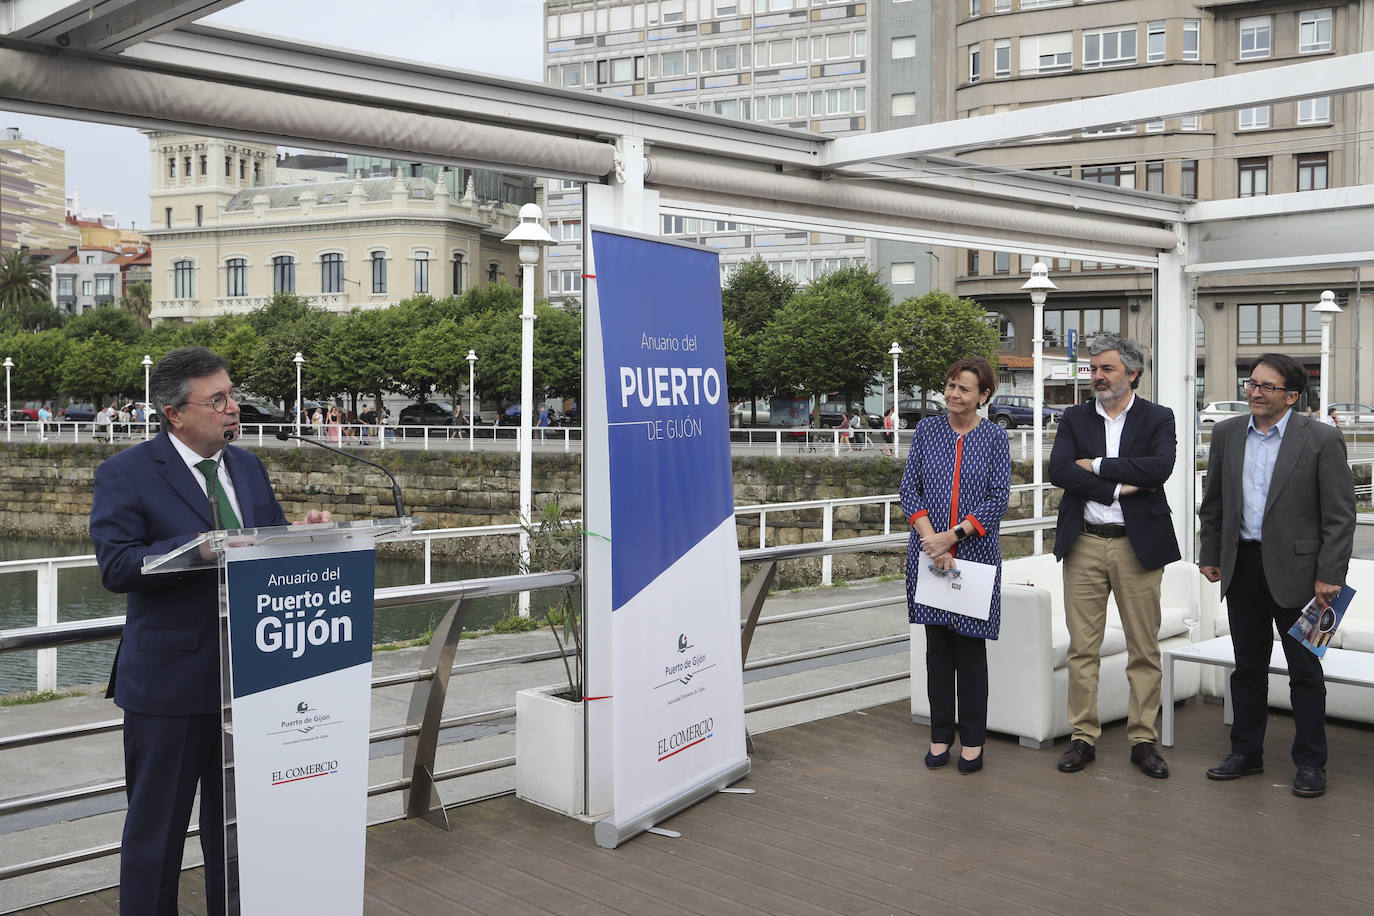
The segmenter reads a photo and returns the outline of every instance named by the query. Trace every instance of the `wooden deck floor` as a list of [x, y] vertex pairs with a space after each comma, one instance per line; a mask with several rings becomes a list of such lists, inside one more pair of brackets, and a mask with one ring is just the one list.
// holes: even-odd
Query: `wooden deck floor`
[[[1227, 748], [1220, 706], [1204, 704], [1178, 708], [1176, 748], [1166, 750], [1172, 778], [1153, 781], [1129, 766], [1124, 725], [1106, 728], [1096, 762], [1081, 774], [1059, 774], [1053, 766], [1065, 743], [1045, 751], [1029, 751], [1002, 737], [990, 740], [985, 771], [964, 777], [952, 767], [928, 772], [921, 763], [929, 730], [911, 724], [907, 704], [897, 703], [756, 736], [753, 772], [743, 783], [758, 794], [714, 796], [663, 825], [683, 833], [679, 840], [643, 834], [615, 851], [595, 847], [591, 828], [507, 797], [451, 810], [451, 834], [420, 823], [390, 823], [369, 832], [366, 911], [370, 914], [707, 914], [1084, 913], [1369, 913], [1374, 888], [1374, 729], [1330, 724], [1330, 790], [1321, 800], [1298, 799], [1290, 792], [1292, 722], [1286, 715], [1271, 715], [1266, 774], [1227, 783], [1205, 780], [1204, 772]], [[115, 890], [28, 911], [42, 914], [114, 913]], [[196, 912], [200, 872], [187, 872], [182, 884], [186, 912]]]

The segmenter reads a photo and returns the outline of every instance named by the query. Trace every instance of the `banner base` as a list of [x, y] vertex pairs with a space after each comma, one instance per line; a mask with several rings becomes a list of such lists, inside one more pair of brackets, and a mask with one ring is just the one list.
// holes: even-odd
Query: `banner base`
[[615, 822], [614, 815], [598, 822], [594, 829], [595, 841], [599, 847], [612, 849], [711, 795], [718, 793], [734, 782], [748, 775], [751, 769], [751, 762], [747, 759], [718, 774], [695, 787], [684, 792], [663, 805], [622, 823]]

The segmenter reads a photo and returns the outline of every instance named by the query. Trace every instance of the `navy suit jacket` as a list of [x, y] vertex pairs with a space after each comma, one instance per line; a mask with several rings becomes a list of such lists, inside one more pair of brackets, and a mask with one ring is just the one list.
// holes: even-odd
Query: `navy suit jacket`
[[[144, 557], [166, 553], [213, 527], [208, 500], [198, 475], [187, 467], [166, 432], [109, 458], [96, 469], [90, 528], [104, 587], [127, 596], [127, 618], [113, 676], [115, 701], [121, 708], [146, 715], [179, 716], [218, 713], [221, 707], [217, 576], [213, 570], [147, 575], [140, 573]], [[242, 527], [263, 527], [289, 524], [274, 495], [264, 465], [252, 452], [226, 445], [223, 463], [232, 480], [243, 516]]]
[[1141, 492], [1120, 499], [1129, 542], [1144, 569], [1158, 569], [1181, 557], [1163, 486], [1175, 467], [1176, 437], [1173, 410], [1136, 396], [1123, 426], [1118, 458], [1102, 460], [1099, 475], [1077, 466], [1077, 459], [1106, 456], [1106, 432], [1104, 420], [1097, 412], [1095, 401], [1065, 409], [1055, 438], [1049, 462], [1049, 480], [1064, 491], [1059, 505], [1054, 554], [1061, 561], [1068, 553], [1082, 529], [1084, 503], [1090, 500], [1110, 505], [1117, 483], [1141, 486]]

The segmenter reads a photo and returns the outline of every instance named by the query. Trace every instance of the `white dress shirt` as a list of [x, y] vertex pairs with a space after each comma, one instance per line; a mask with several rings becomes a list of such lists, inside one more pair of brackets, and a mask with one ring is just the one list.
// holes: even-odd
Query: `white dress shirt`
[[[1084, 520], [1091, 524], [1103, 524], [1124, 525], [1125, 521], [1120, 504], [1121, 486], [1119, 482], [1114, 490], [1112, 503], [1108, 504], [1087, 500], [1084, 505]], [[1115, 419], [1111, 418], [1099, 402], [1095, 403], [1096, 412], [1104, 419], [1106, 439], [1106, 458], [1118, 458], [1122, 432], [1128, 413], [1134, 403], [1133, 391], [1126, 406]], [[1093, 472], [1100, 475], [1101, 456], [1093, 460]]]

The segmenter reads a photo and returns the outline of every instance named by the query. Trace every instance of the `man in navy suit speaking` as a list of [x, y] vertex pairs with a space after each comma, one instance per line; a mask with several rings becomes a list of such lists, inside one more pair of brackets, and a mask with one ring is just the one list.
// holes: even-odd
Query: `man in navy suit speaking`
[[[111, 694], [123, 711], [127, 809], [121, 849], [120, 909], [123, 914], [176, 914], [183, 845], [198, 784], [200, 789], [200, 838], [204, 855], [207, 907], [212, 915], [226, 912], [217, 578], [213, 570], [142, 576], [143, 558], [167, 553], [218, 524], [225, 529], [287, 525], [261, 461], [252, 453], [227, 444], [239, 434], [239, 410], [225, 360], [200, 346], [171, 351], [154, 366], [149, 387], [162, 429], [156, 437], [105, 460], [96, 471], [90, 528], [104, 587], [127, 595], [127, 620], [111, 679]], [[330, 521], [329, 513], [312, 509], [305, 522]]]

